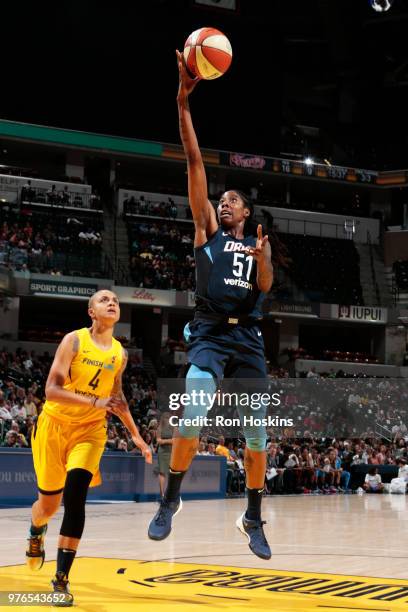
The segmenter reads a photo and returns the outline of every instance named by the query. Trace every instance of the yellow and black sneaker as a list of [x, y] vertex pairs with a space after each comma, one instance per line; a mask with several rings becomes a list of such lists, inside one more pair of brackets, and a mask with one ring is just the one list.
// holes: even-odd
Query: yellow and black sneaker
[[53, 601], [53, 606], [60, 607], [69, 607], [73, 605], [74, 600], [73, 596], [70, 591], [69, 582], [64, 572], [60, 571], [56, 573], [55, 578], [51, 582], [55, 596], [55, 598]]
[[47, 526], [46, 524], [40, 534], [33, 535], [29, 531], [28, 546], [26, 552], [26, 563], [29, 568], [34, 571], [40, 570], [44, 563], [45, 558], [45, 554], [44, 545], [45, 535], [47, 531]]

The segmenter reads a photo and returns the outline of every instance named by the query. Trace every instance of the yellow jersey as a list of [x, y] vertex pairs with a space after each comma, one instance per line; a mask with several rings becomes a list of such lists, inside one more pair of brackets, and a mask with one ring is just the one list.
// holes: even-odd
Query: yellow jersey
[[223, 456], [228, 460], [226, 461], [231, 461], [231, 459], [229, 451], [225, 446], [218, 444], [216, 448], [215, 454], [219, 456]]
[[[94, 343], [88, 328], [83, 328], [76, 331], [79, 342], [79, 348], [71, 364], [68, 376], [64, 383], [63, 388], [74, 393], [91, 398], [106, 398], [110, 396], [115, 378], [122, 365], [123, 357], [123, 348], [120, 342], [113, 338], [110, 350], [103, 350]], [[79, 405], [65, 405], [61, 403], [47, 400], [44, 404], [43, 411], [50, 416], [65, 422], [78, 423], [86, 423], [105, 419], [105, 411], [94, 407], [90, 404], [89, 406]]]

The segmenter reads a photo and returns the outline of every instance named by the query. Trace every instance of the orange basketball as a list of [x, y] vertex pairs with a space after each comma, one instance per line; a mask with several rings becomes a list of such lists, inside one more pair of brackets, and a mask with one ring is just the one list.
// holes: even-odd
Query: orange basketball
[[217, 29], [208, 27], [204, 27], [193, 32], [187, 39], [184, 46], [184, 56], [187, 68], [194, 75], [200, 78], [208, 80], [214, 79], [219, 77], [227, 71], [232, 61], [232, 50], [231, 45], [227, 37]]

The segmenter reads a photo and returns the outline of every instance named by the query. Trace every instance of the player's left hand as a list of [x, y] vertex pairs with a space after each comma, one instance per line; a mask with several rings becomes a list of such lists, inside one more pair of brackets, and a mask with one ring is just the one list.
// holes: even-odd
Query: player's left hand
[[151, 449], [147, 444], [143, 444], [143, 446], [140, 445], [140, 441], [135, 438], [132, 438], [134, 443], [138, 446], [141, 451], [142, 455], [144, 458], [146, 463], [151, 464], [152, 464], [152, 453]]
[[268, 241], [268, 236], [263, 236], [262, 230], [262, 226], [260, 223], [257, 228], [257, 239], [255, 247], [248, 247], [245, 252], [249, 255], [253, 256], [253, 257], [257, 262], [261, 260], [266, 255], [265, 246]]

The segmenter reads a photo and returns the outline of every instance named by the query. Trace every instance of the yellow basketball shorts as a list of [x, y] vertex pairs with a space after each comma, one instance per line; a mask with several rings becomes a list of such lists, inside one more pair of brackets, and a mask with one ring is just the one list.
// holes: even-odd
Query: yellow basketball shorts
[[99, 470], [99, 465], [105, 446], [107, 435], [106, 420], [82, 424], [78, 423], [64, 423], [42, 412], [33, 431], [31, 440], [34, 466], [37, 478], [37, 485], [40, 492], [45, 493], [57, 493], [62, 491], [65, 485], [67, 472], [76, 468], [82, 468], [92, 473], [91, 487], [101, 484], [101, 478]]

